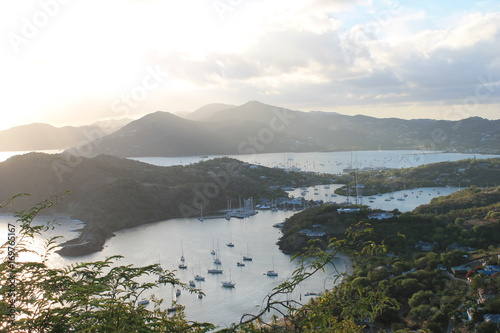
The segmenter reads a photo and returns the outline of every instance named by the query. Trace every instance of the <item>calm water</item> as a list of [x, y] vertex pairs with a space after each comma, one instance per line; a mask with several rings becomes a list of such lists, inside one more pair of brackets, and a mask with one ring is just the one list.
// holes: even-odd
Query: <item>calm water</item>
[[[475, 158], [481, 159], [486, 158], [496, 158], [500, 156], [496, 155], [486, 155], [451, 153], [439, 153], [435, 152], [423, 153], [419, 151], [405, 150], [400, 150], [396, 151], [368, 151], [346, 152], [302, 153], [282, 153], [239, 155], [227, 155], [230, 157], [249, 163], [270, 167], [293, 168], [298, 168], [303, 171], [312, 171], [320, 173], [328, 173], [337, 174], [342, 173], [343, 168], [356, 167], [360, 168], [371, 167], [401, 168], [412, 167], [446, 161], [456, 161], [464, 159]], [[182, 165], [186, 165], [221, 156], [209, 156], [204, 158], [197, 156], [189, 157], [142, 157], [133, 159], [152, 164], [161, 166]]]
[[[64, 258], [54, 254], [51, 259], [51, 264], [59, 267], [76, 262], [101, 260], [116, 253], [125, 257], [119, 263], [141, 265], [160, 263], [164, 269], [177, 270], [177, 276], [185, 283], [193, 279], [197, 273], [206, 277], [206, 281], [196, 284], [207, 294], [202, 300], [184, 290], [178, 301], [185, 306], [188, 318], [192, 320], [212, 322], [221, 326], [238, 321], [243, 313], [257, 313], [265, 297], [276, 286], [290, 276], [296, 267], [295, 263], [290, 261], [290, 256], [281, 253], [275, 244], [282, 232], [272, 226], [295, 213], [291, 211], [260, 211], [256, 216], [244, 219], [217, 219], [201, 222], [194, 218], [175, 219], [153, 223], [118, 232], [106, 244], [105, 249], [101, 252], [76, 258]], [[408, 211], [421, 204], [429, 202], [431, 198], [455, 192], [457, 188], [424, 188], [405, 191], [408, 195], [404, 201], [392, 200], [384, 201], [391, 196], [398, 197], [398, 192], [377, 197], [372, 204], [368, 202], [368, 197], [358, 198], [358, 200], [375, 208], [390, 210], [397, 208], [401, 211]], [[348, 267], [346, 262], [340, 258], [324, 272], [313, 277], [302, 285], [290, 298], [306, 301], [305, 292], [320, 292], [331, 287], [338, 282], [336, 278], [340, 272], [345, 272]], [[68, 239], [74, 237], [81, 224], [64, 217], [59, 217], [55, 220], [62, 225], [47, 236], [63, 235]], [[308, 188], [307, 199], [316, 199], [330, 195], [332, 201], [343, 202], [348, 198], [341, 196], [331, 197], [334, 188], [341, 185], [330, 185], [330, 190], [317, 185], [318, 195], [313, 187]], [[207, 274], [207, 269], [214, 267], [210, 250], [219, 248], [224, 274], [220, 275]], [[172, 299], [173, 289], [169, 286], [164, 286], [153, 292], [158, 298], [164, 298], [167, 307]], [[0, 237], [6, 240], [6, 226], [13, 218], [4, 214], [0, 219]], [[245, 262], [246, 267], [237, 267], [236, 263], [243, 260], [241, 256], [249, 253], [253, 258], [253, 262]], [[222, 288], [220, 281], [232, 279], [236, 284], [234, 289]], [[186, 259], [187, 270], [179, 270], [178, 266], [182, 253]], [[279, 277], [269, 277], [264, 274], [268, 270], [274, 268]], [[53, 221], [54, 217], [39, 217], [40, 222]], [[290, 191], [290, 195], [300, 196], [301, 189]], [[236, 247], [230, 248], [225, 245], [232, 241]], [[36, 245], [39, 250], [43, 247], [40, 240]]]
[[[228, 221], [224, 219], [199, 221], [195, 218], [175, 219], [153, 223], [119, 232], [106, 243], [106, 247], [102, 252], [71, 259], [54, 255], [50, 264], [60, 266], [74, 262], [101, 260], [108, 256], [120, 254], [125, 257], [119, 263], [141, 265], [160, 263], [164, 269], [177, 270], [177, 275], [185, 284], [200, 272], [207, 280], [196, 285], [207, 294], [203, 299], [198, 299], [196, 295], [184, 290], [177, 301], [186, 306], [187, 317], [192, 320], [211, 322], [222, 326], [239, 321], [243, 313], [257, 313], [266, 295], [276, 286], [292, 275], [296, 265], [290, 261], [290, 256], [282, 254], [275, 244], [281, 233], [273, 225], [292, 215], [292, 211], [284, 212], [262, 211], [255, 216], [245, 219], [232, 219]], [[339, 258], [323, 273], [314, 276], [289, 297], [298, 300], [305, 301], [309, 298], [302, 294], [309, 291], [320, 292], [335, 285], [337, 273], [346, 271], [346, 262]], [[218, 275], [207, 274], [207, 269], [214, 267], [210, 251], [218, 245], [224, 274]], [[71, 231], [82, 225], [63, 217], [56, 219], [64, 225], [62, 231], [70, 239]], [[172, 287], [164, 286], [153, 292], [156, 296], [165, 300], [167, 307], [172, 299]], [[0, 237], [6, 238], [6, 224], [14, 218], [4, 215], [0, 219], [2, 229]], [[245, 262], [246, 267], [237, 267], [236, 263], [242, 260], [242, 255], [247, 255], [247, 250], [253, 258], [253, 262]], [[230, 279], [237, 284], [233, 289], [222, 288], [220, 281]], [[187, 270], [179, 270], [178, 266], [182, 253], [186, 259]], [[269, 277], [264, 273], [274, 268], [279, 277]], [[230, 240], [236, 245], [232, 248], [225, 246]], [[39, 221], [53, 220], [50, 218], [38, 218]]]
[[352, 196], [348, 198], [345, 196], [334, 194], [334, 190], [343, 186], [339, 184], [332, 184], [327, 186], [321, 185], [322, 186], [309, 187], [305, 190], [308, 192], [303, 195], [304, 191], [300, 189], [296, 189], [293, 191], [288, 191], [289, 195], [297, 198], [302, 197], [308, 200], [320, 200], [331, 203], [354, 203], [366, 205], [374, 209], [391, 210], [397, 209], [402, 212], [410, 211], [421, 205], [429, 203], [432, 198], [450, 194], [458, 190], [458, 187], [421, 188], [393, 192], [380, 195], [361, 195], [357, 198]]
[[[296, 264], [290, 261], [290, 256], [280, 253], [276, 243], [281, 234], [273, 225], [292, 215], [291, 211], [283, 212], [262, 211], [255, 216], [245, 219], [224, 219], [199, 221], [195, 218], [175, 219], [153, 223], [119, 232], [107, 242], [103, 252], [77, 258], [65, 258], [55, 255], [51, 258], [51, 265], [61, 266], [75, 262], [99, 260], [118, 254], [125, 256], [119, 263], [141, 265], [160, 263], [164, 269], [177, 270], [178, 277], [186, 283], [197, 274], [205, 275], [206, 281], [196, 285], [207, 294], [202, 300], [184, 290], [178, 301], [185, 306], [188, 319], [199, 321], [206, 321], [223, 326], [238, 321], [243, 313], [257, 313], [266, 295], [294, 271]], [[493, 155], [453, 154], [417, 154], [411, 151], [356, 152], [243, 155], [231, 156], [246, 162], [272, 167], [295, 167], [307, 171], [341, 173], [344, 167], [387, 167], [394, 168], [407, 167], [443, 161], [453, 161], [468, 158], [498, 157]], [[428, 203], [432, 198], [454, 192], [459, 188], [449, 187], [445, 188], [426, 188], [401, 191], [370, 198], [371, 192], [357, 198], [358, 202], [377, 209], [408, 211], [422, 204]], [[305, 292], [320, 292], [333, 286], [338, 272], [345, 272], [347, 268], [346, 262], [339, 258], [327, 271], [305, 282], [290, 298], [306, 301]], [[348, 198], [341, 196], [332, 196], [334, 189], [342, 185], [337, 185], [311, 187], [303, 196], [299, 188], [288, 193], [294, 197], [335, 202], [345, 202]], [[179, 164], [184, 165], [200, 161], [202, 157], [182, 157], [170, 158], [146, 157], [136, 159], [149, 163], [165, 166]], [[68, 239], [73, 238], [81, 224], [66, 217], [58, 217], [56, 221], [63, 225], [50, 235], [62, 234]], [[207, 269], [214, 267], [210, 250], [219, 247], [224, 275], [207, 275]], [[171, 287], [162, 287], [153, 293], [166, 301], [165, 307], [169, 307], [173, 292]], [[6, 240], [6, 226], [13, 218], [7, 215], [0, 215], [0, 238]], [[245, 262], [246, 267], [237, 267], [236, 263], [248, 252], [255, 259], [251, 262]], [[236, 284], [234, 289], [222, 288], [220, 281], [232, 279]], [[179, 258], [184, 253], [188, 269], [178, 270]], [[279, 277], [269, 277], [264, 274], [273, 267], [279, 273]], [[236, 245], [230, 249], [225, 244], [231, 241]], [[48, 221], [54, 218], [40, 217], [38, 221]], [[357, 199], [351, 197], [350, 203]]]

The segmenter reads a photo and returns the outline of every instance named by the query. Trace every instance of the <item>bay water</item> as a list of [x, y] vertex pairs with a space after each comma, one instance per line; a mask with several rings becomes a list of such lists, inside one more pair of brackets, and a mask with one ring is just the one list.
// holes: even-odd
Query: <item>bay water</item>
[[[290, 256], [281, 253], [276, 243], [282, 233], [274, 226], [296, 213], [290, 210], [274, 212], [265, 210], [252, 217], [243, 219], [208, 219], [202, 222], [195, 218], [182, 218], [156, 222], [117, 232], [115, 236], [108, 240], [103, 251], [80, 257], [62, 257], [56, 254], [51, 256], [50, 265], [61, 267], [73, 263], [100, 260], [113, 255], [120, 255], [124, 257], [118, 264], [139, 266], [158, 263], [166, 270], [176, 270], [176, 274], [185, 284], [197, 274], [205, 276], [205, 282], [196, 282], [196, 287], [202, 289], [206, 296], [201, 299], [185, 290], [177, 298], [179, 303], [186, 306], [185, 312], [189, 320], [212, 322], [222, 328], [238, 321], [244, 313], [256, 314], [261, 309], [266, 296], [277, 286], [291, 276], [297, 265]], [[424, 154], [412, 151], [371, 151], [367, 152], [340, 152], [246, 155], [230, 156], [249, 163], [273, 167], [294, 168], [309, 171], [339, 174], [345, 168], [382, 167], [395, 168], [416, 166], [424, 164], [470, 158], [497, 157], [493, 155], [434, 153]], [[364, 195], [358, 198], [349, 198], [334, 195], [333, 190], [343, 185], [332, 184], [302, 189], [289, 190], [290, 195], [296, 197], [302, 196], [309, 200], [320, 200], [334, 202], [356, 201], [377, 209], [409, 211], [422, 204], [428, 203], [432, 198], [454, 192], [458, 187], [408, 189], [382, 195]], [[340, 274], [349, 270], [349, 261], [339, 256], [327, 267], [325, 272], [319, 273], [303, 283], [294, 293], [282, 296], [282, 299], [293, 299], [303, 303], [308, 300], [307, 292], [322, 292], [340, 282]], [[55, 221], [62, 225], [47, 234], [45, 238], [58, 234], [68, 239], [75, 237], [82, 223], [63, 216], [56, 217], [40, 216], [36, 222]], [[147, 157], [134, 159], [157, 165], [185, 165], [218, 156], [194, 157]], [[163, 307], [167, 308], [176, 296], [171, 286], [163, 286], [143, 296], [164, 299]], [[208, 274], [208, 269], [215, 268], [210, 250], [219, 250], [223, 273], [219, 275]], [[15, 220], [11, 215], [0, 215], [0, 239], [7, 240], [7, 224]], [[220, 282], [224, 280], [231, 280], [236, 284], [234, 288], [223, 288]], [[245, 261], [245, 266], [237, 266], [244, 255], [251, 255], [254, 261]], [[187, 269], [178, 269], [181, 255], [185, 257]], [[275, 270], [279, 276], [271, 277], [266, 275], [267, 270]], [[42, 240], [32, 246], [42, 247]], [[230, 242], [234, 243], [234, 247], [225, 246]]]

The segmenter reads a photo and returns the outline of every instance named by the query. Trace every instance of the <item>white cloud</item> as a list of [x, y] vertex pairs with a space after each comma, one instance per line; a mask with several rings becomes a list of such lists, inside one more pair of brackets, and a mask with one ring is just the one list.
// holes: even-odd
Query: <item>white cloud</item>
[[[302, 0], [298, 1], [272, 0], [239, 1], [219, 0], [195, 0], [187, 2], [115, 0], [106, 1], [88, 0], [62, 5], [47, 25], [16, 54], [5, 37], [2, 43], [0, 89], [8, 92], [1, 107], [33, 120], [42, 121], [44, 116], [59, 114], [59, 119], [79, 119], [83, 122], [92, 122], [99, 113], [104, 118], [115, 115], [111, 109], [112, 102], [143, 81], [145, 68], [158, 66], [168, 74], [163, 83], [133, 110], [134, 115], [159, 109], [190, 111], [205, 103], [216, 101], [237, 104], [263, 97], [265, 102], [296, 108], [330, 109], [335, 106], [367, 111], [371, 108], [388, 107], [392, 103], [402, 110], [406, 107], [459, 104], [474, 91], [482, 78], [493, 77], [489, 97], [480, 101], [482, 106], [499, 102], [500, 54], [500, 13], [483, 6], [457, 9], [448, 15], [434, 11], [440, 4], [429, 6], [393, 1]], [[0, 4], [0, 33], [22, 32], [23, 17], [31, 18], [40, 8], [38, 0], [27, 3]]]

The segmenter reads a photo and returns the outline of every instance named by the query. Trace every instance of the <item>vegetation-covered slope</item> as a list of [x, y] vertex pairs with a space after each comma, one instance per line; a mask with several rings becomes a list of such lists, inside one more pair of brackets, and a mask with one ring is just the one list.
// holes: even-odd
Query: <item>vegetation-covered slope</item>
[[216, 112], [201, 112], [208, 116], [196, 121], [184, 119], [166, 112], [155, 112], [133, 122], [114, 134], [101, 138], [94, 145], [94, 152], [126, 157], [139, 156], [177, 156], [289, 152], [305, 152], [351, 150], [400, 149], [461, 151], [470, 151], [488, 153], [498, 153], [500, 120], [490, 120], [479, 118], [471, 118], [460, 121], [440, 121], [428, 119], [406, 120], [393, 118], [382, 119], [365, 116], [350, 116], [325, 112], [307, 112], [295, 111], [254, 101], [239, 106], [231, 107], [216, 105], [208, 108]]
[[[445, 332], [449, 324], [463, 332], [474, 332], [479, 327], [486, 333], [491, 325], [484, 322], [483, 314], [500, 314], [500, 283], [499, 274], [487, 275], [477, 272], [487, 265], [498, 265], [500, 249], [500, 187], [481, 189], [474, 187], [435, 200], [413, 211], [382, 220], [368, 220], [369, 209], [361, 207], [359, 212], [338, 214], [338, 206], [328, 205], [311, 209], [295, 215], [285, 223], [279, 245], [293, 251], [300, 251], [307, 243], [307, 237], [298, 234], [299, 230], [321, 224], [324, 231], [335, 225], [338, 229], [333, 229], [320, 239], [320, 244], [328, 244], [334, 239], [342, 240], [347, 238], [340, 229], [359, 228], [366, 230], [357, 247], [345, 248], [351, 254], [355, 264], [354, 274], [340, 285], [305, 307], [301, 318], [303, 326], [314, 326], [330, 320], [345, 318], [357, 318], [359, 324], [396, 331], [406, 332], [410, 329], [426, 329], [430, 332]], [[472, 282], [465, 280], [464, 275], [456, 277], [452, 268], [461, 265], [465, 265]], [[478, 305], [479, 294], [485, 289], [491, 290], [495, 297]], [[475, 314], [470, 322], [464, 314], [468, 308]], [[429, 248], [423, 248], [422, 242], [428, 243]]]
[[65, 155], [50, 155], [38, 153], [32, 153], [20, 156], [16, 156], [0, 164], [0, 197], [7, 198], [14, 193], [29, 193], [30, 197], [16, 199], [16, 206], [6, 207], [11, 211], [31, 205], [55, 194], [70, 192], [60, 198], [59, 204], [50, 209], [49, 212], [68, 214], [87, 223], [84, 229], [84, 234], [93, 239], [101, 234], [106, 235], [113, 231], [139, 225], [144, 223], [178, 217], [200, 216], [202, 207], [205, 215], [227, 208], [227, 200], [233, 200], [233, 207], [237, 206], [238, 198], [271, 198], [287, 195], [280, 187], [287, 186], [300, 186], [315, 182], [322, 177], [311, 174], [288, 173], [283, 170], [252, 166], [233, 159], [222, 158], [185, 166], [160, 167], [127, 159], [104, 155], [88, 158]]
[[[420, 187], [450, 186], [461, 187], [466, 187], [474, 185], [484, 187], [500, 185], [500, 158], [491, 158], [489, 159], [469, 159], [451, 162], [446, 162], [434, 163], [411, 168], [393, 169], [378, 171], [365, 171], [354, 172], [337, 177], [336, 182], [339, 183], [349, 185], [353, 192], [356, 184], [364, 184], [363, 195], [371, 195]], [[337, 190], [339, 194], [345, 193], [345, 187]]]

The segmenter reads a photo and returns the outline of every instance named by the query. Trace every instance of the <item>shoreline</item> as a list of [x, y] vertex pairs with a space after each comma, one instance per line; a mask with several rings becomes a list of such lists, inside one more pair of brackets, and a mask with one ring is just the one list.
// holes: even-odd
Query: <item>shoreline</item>
[[353, 274], [354, 268], [354, 264], [351, 258], [346, 254], [342, 253], [338, 253], [335, 258], [339, 258], [343, 264], [345, 268], [345, 273], [347, 276], [351, 276]]

